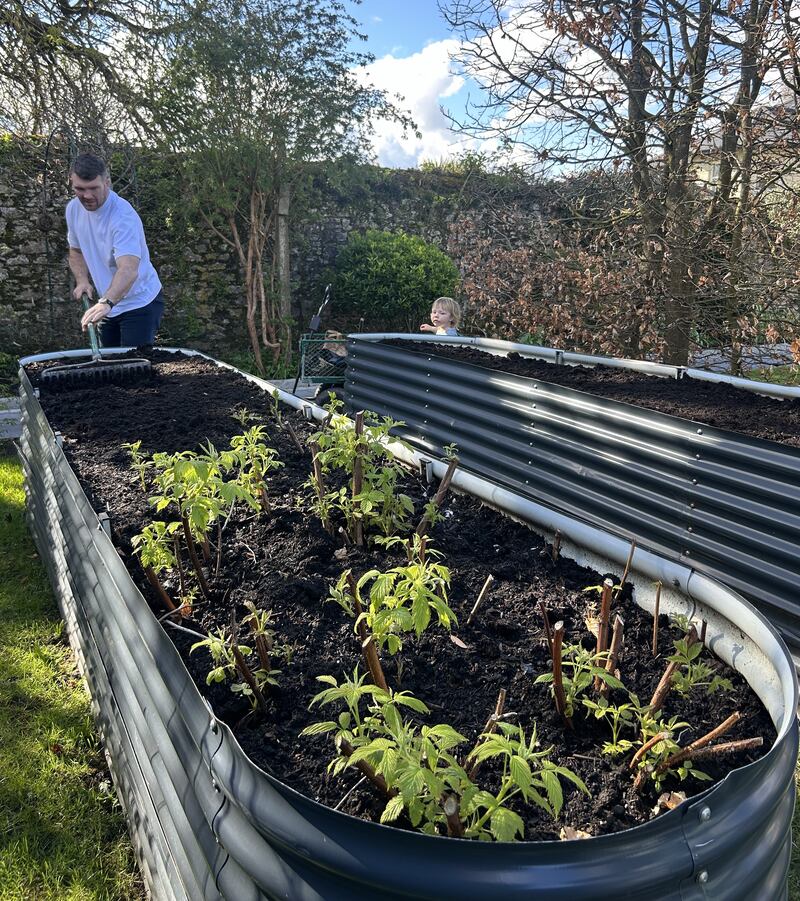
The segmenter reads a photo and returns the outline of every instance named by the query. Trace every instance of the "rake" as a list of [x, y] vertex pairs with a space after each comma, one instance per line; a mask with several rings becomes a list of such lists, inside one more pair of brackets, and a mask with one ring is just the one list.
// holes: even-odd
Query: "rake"
[[[83, 385], [99, 385], [130, 382], [150, 374], [152, 368], [150, 360], [142, 358], [128, 358], [112, 361], [101, 356], [95, 325], [90, 323], [88, 327], [92, 356], [91, 361], [75, 364], [66, 364], [48, 368], [41, 373], [40, 383], [50, 389], [57, 390], [61, 388], [79, 387]], [[88, 295], [84, 293], [82, 299], [84, 312], [89, 309]]]

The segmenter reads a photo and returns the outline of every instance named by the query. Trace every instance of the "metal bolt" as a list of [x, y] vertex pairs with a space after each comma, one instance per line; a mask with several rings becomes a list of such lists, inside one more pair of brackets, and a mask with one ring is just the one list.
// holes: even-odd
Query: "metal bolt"
[[698, 460], [702, 459], [701, 458], [701, 456], [699, 453], [695, 455], [695, 459]]
[[704, 434], [703, 433], [702, 427], [697, 429], [697, 434], [700, 435]]
[[708, 871], [704, 870], [698, 873], [696, 879], [699, 884], [705, 884], [709, 881], [709, 876]]
[[688, 532], [693, 532], [693, 528], [692, 526], [688, 526], [687, 529]]
[[690, 556], [690, 552], [689, 550], [685, 550], [684, 552], [684, 556]]
[[696, 505], [695, 502], [690, 502], [689, 506], [690, 506], [691, 509], [694, 509]]
[[704, 806], [699, 812], [699, 820], [702, 822], [708, 822], [711, 818], [711, 811], [710, 807]]
[[692, 483], [693, 485], [697, 485], [698, 483], [697, 479], [692, 479]]

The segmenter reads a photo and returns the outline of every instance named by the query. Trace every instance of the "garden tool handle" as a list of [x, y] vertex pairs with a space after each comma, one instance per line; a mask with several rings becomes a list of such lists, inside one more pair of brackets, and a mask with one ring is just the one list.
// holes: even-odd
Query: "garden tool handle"
[[[93, 357], [97, 359], [101, 357], [98, 339], [95, 325], [92, 323], [88, 323], [88, 329]], [[88, 295], [85, 291], [82, 295], [82, 301], [84, 313], [88, 311], [89, 307], [89, 300]]]

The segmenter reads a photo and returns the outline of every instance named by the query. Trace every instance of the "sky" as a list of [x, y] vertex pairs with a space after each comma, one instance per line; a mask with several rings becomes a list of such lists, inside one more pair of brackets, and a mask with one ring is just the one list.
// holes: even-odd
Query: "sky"
[[448, 55], [458, 46], [439, 10], [436, 0], [364, 0], [353, 12], [368, 37], [367, 43], [358, 47], [374, 55], [375, 61], [368, 69], [368, 77], [374, 86], [385, 90], [391, 95], [401, 95], [403, 99], [396, 102], [399, 107], [409, 111], [422, 135], [421, 140], [411, 136], [403, 141], [400, 126], [379, 122], [376, 126], [374, 149], [378, 164], [390, 167], [411, 168], [426, 160], [440, 161], [476, 145], [452, 133], [441, 107], [457, 111], [463, 108], [470, 91], [475, 92], [454, 70]]

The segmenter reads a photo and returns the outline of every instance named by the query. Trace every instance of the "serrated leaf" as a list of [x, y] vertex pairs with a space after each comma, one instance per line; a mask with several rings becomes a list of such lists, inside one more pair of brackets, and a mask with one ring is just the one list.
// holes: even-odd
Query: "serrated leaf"
[[510, 758], [510, 774], [513, 781], [526, 793], [530, 790], [532, 781], [532, 776], [529, 764], [521, 757], [516, 755]]
[[405, 805], [402, 796], [398, 795], [389, 800], [380, 817], [380, 822], [385, 823], [392, 822], [398, 818], [403, 812]]
[[513, 811], [500, 807], [493, 812], [490, 818], [490, 830], [496, 841], [509, 842], [514, 841], [519, 835], [520, 839], [524, 833], [524, 823], [521, 817]]

